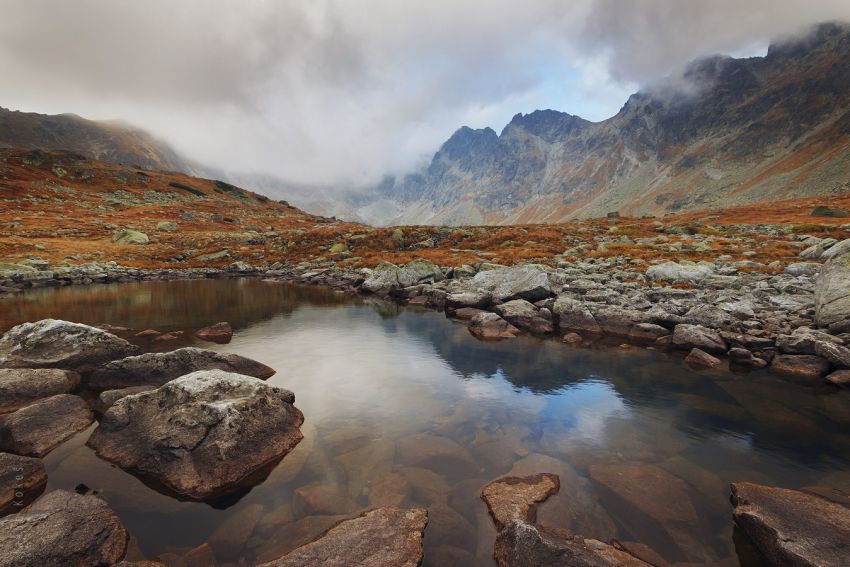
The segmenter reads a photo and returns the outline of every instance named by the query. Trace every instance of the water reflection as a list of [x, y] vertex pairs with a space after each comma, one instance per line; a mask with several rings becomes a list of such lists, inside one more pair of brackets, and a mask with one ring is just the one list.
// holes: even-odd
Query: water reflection
[[[50, 488], [72, 488], [81, 482], [100, 492], [119, 513], [145, 554], [182, 553], [208, 540], [220, 562], [268, 560], [316, 536], [338, 520], [370, 506], [390, 504], [428, 506], [431, 517], [426, 533], [426, 565], [492, 565], [493, 526], [478, 495], [484, 484], [501, 475], [549, 471], [561, 475], [562, 491], [541, 508], [539, 520], [598, 538], [644, 541], [672, 561], [737, 561], [728, 502], [728, 482], [746, 480], [793, 487], [821, 484], [850, 490], [848, 426], [850, 421], [850, 397], [848, 393], [780, 381], [761, 372], [739, 377], [724, 371], [693, 372], [678, 360], [654, 351], [601, 348], [571, 349], [557, 342], [524, 337], [500, 343], [477, 342], [463, 326], [435, 313], [350, 298], [325, 290], [243, 280], [223, 280], [96, 286], [39, 291], [0, 302], [2, 326], [49, 316], [87, 322], [166, 330], [190, 329], [228, 319], [237, 331], [231, 344], [203, 346], [253, 357], [278, 369], [271, 382], [292, 389], [305, 416], [304, 440], [262, 483], [229, 509], [217, 510], [203, 504], [179, 502], [154, 492], [128, 474], [99, 460], [83, 445], [88, 433], [81, 434], [47, 457]], [[668, 479], [664, 494], [641, 493], [642, 502], [627, 501], [605, 475], [612, 467], [642, 478]], [[700, 514], [684, 528], [657, 509], [657, 500], [686, 502]], [[650, 530], [634, 522], [635, 517], [649, 518]]]

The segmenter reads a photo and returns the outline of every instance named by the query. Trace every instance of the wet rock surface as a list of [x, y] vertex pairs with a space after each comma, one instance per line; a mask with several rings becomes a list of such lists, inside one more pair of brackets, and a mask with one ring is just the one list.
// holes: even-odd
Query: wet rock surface
[[42, 460], [6, 453], [0, 453], [0, 516], [20, 511], [44, 490], [47, 482], [47, 476]]
[[88, 443], [100, 456], [135, 474], [156, 480], [169, 491], [186, 498], [205, 499], [242, 489], [262, 479], [253, 479], [252, 475], [275, 463], [303, 439], [299, 428], [303, 421], [302, 413], [294, 406], [293, 392], [270, 386], [257, 378], [216, 370], [194, 372], [174, 380], [155, 390], [121, 398], [106, 413]]
[[801, 491], [770, 487], [749, 483], [732, 483], [732, 501], [734, 508], [734, 520], [771, 566], [790, 565], [829, 567], [844, 566], [850, 554], [850, 508], [826, 498]]
[[226, 344], [230, 342], [233, 335], [233, 331], [231, 325], [226, 322], [220, 322], [201, 329], [196, 332], [195, 336], [203, 340], [221, 344]]
[[356, 518], [342, 521], [314, 541], [298, 548], [277, 560], [262, 564], [262, 567], [322, 567], [330, 565], [356, 565], [366, 567], [382, 567], [386, 566], [415, 567], [421, 564], [423, 557], [422, 537], [428, 520], [428, 513], [424, 508], [404, 509], [388, 507], [369, 511]]
[[520, 330], [515, 327], [495, 313], [483, 312], [472, 317], [469, 328], [470, 333], [476, 337], [483, 340], [496, 340], [513, 338], [520, 334]]
[[560, 489], [560, 482], [557, 475], [549, 473], [541, 473], [525, 477], [505, 477], [489, 483], [483, 490], [481, 496], [487, 505], [490, 514], [499, 530], [503, 529], [510, 522], [517, 519], [531, 523], [536, 522], [536, 505], [544, 501]]
[[80, 378], [77, 373], [58, 369], [19, 369], [0, 369], [0, 414], [14, 411], [41, 399], [60, 394], [68, 394], [79, 382]]
[[129, 536], [119, 519], [104, 501], [94, 496], [85, 496], [62, 490], [56, 490], [46, 495], [19, 513], [0, 519], [0, 567], [90, 567], [96, 565], [116, 565], [126, 554]]
[[239, 355], [222, 353], [193, 347], [186, 347], [163, 353], [149, 353], [117, 360], [105, 365], [90, 375], [86, 381], [89, 386], [98, 390], [121, 389], [133, 386], [148, 385], [162, 385], [169, 381], [195, 371], [212, 370], [219, 370], [241, 374], [261, 379], [265, 379], [275, 374], [275, 370], [263, 364]]
[[88, 427], [94, 420], [93, 414], [83, 399], [77, 396], [66, 394], [60, 394], [39, 401], [8, 415], [0, 427], [0, 450], [27, 456], [42, 457], [57, 447], [67, 439]]

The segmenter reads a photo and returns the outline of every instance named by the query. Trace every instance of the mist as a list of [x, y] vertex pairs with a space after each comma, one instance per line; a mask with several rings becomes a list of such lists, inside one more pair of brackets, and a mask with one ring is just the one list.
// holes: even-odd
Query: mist
[[479, 0], [414, 3], [385, 0], [325, 0], [293, 2], [200, 0], [131, 2], [6, 0], [0, 22], [0, 106], [47, 113], [73, 112], [91, 119], [120, 119], [148, 130], [191, 159], [224, 171], [264, 173], [302, 184], [366, 184], [388, 173], [402, 173], [425, 163], [444, 140], [460, 125], [501, 129], [514, 113], [549, 107], [598, 121], [614, 114], [633, 90], [679, 72], [692, 59], [713, 53], [744, 54], [762, 52], [770, 39], [800, 34], [819, 21], [850, 19], [848, 1], [661, 1], [582, 0], [568, 3], [552, 0]]

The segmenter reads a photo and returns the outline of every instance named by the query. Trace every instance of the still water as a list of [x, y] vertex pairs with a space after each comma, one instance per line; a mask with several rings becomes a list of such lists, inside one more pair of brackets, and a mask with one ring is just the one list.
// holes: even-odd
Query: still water
[[[603, 540], [638, 541], [650, 545], [668, 561], [753, 566], [745, 541], [733, 535], [728, 483], [743, 480], [795, 488], [818, 485], [850, 490], [850, 394], [819, 385], [786, 382], [761, 371], [741, 376], [725, 370], [694, 372], [676, 358], [653, 350], [600, 347], [570, 348], [557, 341], [524, 337], [496, 343], [479, 342], [462, 325], [434, 312], [345, 296], [333, 291], [246, 279], [104, 285], [38, 290], [0, 300], [0, 331], [23, 321], [52, 317], [91, 324], [105, 323], [138, 329], [193, 330], [218, 321], [230, 321], [236, 332], [229, 345], [198, 345], [251, 357], [278, 369], [269, 382], [295, 391], [296, 405], [305, 413], [304, 439], [265, 480], [237, 501], [216, 505], [179, 501], [151, 490], [131, 475], [98, 459], [84, 444], [91, 430], [81, 433], [46, 457], [50, 490], [85, 484], [107, 501], [134, 536], [134, 552], [151, 557], [165, 553], [180, 554], [209, 541], [220, 565], [248, 565], [271, 559], [315, 537], [337, 521], [375, 505], [425, 506], [431, 515], [425, 534], [425, 565], [490, 565], [495, 532], [479, 494], [484, 484], [504, 474], [559, 473], [562, 490], [539, 509], [538, 521]], [[161, 351], [188, 343], [146, 343], [142, 347]]]

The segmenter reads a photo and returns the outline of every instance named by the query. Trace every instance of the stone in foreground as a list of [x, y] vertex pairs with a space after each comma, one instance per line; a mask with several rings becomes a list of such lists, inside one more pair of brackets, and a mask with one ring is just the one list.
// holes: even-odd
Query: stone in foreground
[[746, 534], [770, 565], [777, 566], [835, 567], [846, 566], [850, 553], [850, 508], [816, 495], [803, 492], [748, 483], [733, 483], [731, 487], [735, 522]]
[[47, 480], [46, 472], [42, 460], [6, 453], [0, 453], [0, 516], [20, 511], [44, 490]]
[[499, 533], [496, 540], [494, 557], [499, 567], [533, 567], [550, 566], [599, 567], [651, 567], [649, 564], [629, 554], [601, 541], [585, 538], [571, 534], [565, 530], [538, 526], [515, 519]]
[[429, 517], [427, 511], [421, 508], [407, 509], [388, 507], [369, 511], [356, 518], [342, 521], [317, 539], [276, 560], [263, 564], [259, 567], [322, 567], [332, 565], [356, 565], [362, 567], [417, 567], [423, 559], [422, 536]]
[[230, 342], [232, 338], [233, 332], [231, 325], [226, 322], [220, 322], [213, 325], [200, 329], [195, 334], [195, 336], [203, 340], [221, 344], [226, 344]]
[[0, 414], [14, 411], [41, 399], [55, 395], [69, 393], [79, 382], [79, 375], [74, 372], [58, 369], [33, 369], [16, 368], [12, 369], [0, 369]]
[[21, 409], [9, 415], [0, 427], [0, 450], [27, 456], [42, 457], [57, 447], [66, 440], [89, 426], [94, 420], [92, 413], [83, 399], [77, 396], [66, 394], [60, 394], [40, 401]]
[[85, 496], [61, 489], [48, 494], [21, 512], [0, 520], [0, 567], [84, 567], [116, 565], [126, 554], [129, 538], [128, 533], [116, 515], [104, 501], [94, 496]]
[[536, 521], [536, 505], [544, 501], [551, 495], [557, 493], [560, 488], [559, 476], [549, 473], [542, 473], [524, 477], [503, 477], [488, 484], [483, 490], [481, 496], [485, 502], [498, 530], [503, 529], [507, 524], [516, 519], [532, 523]]
[[303, 415], [294, 405], [293, 392], [271, 386], [256, 378], [217, 370], [195, 372], [169, 382], [158, 389], [120, 398], [105, 414], [100, 424], [87, 442], [99, 456], [141, 477], [155, 480], [168, 491], [189, 499], [202, 500], [237, 491], [256, 483], [259, 472], [272, 465], [294, 448], [304, 438], [299, 428], [303, 422]]
[[51, 319], [46, 319], [33, 323], [25, 323], [12, 328], [0, 339], [0, 367], [13, 368], [62, 368], [74, 370], [89, 370], [109, 361], [140, 353], [139, 348], [120, 338], [100, 329], [86, 325]]
[[249, 376], [265, 380], [275, 374], [275, 370], [261, 363], [239, 355], [222, 353], [193, 347], [187, 347], [164, 353], [148, 353], [114, 361], [95, 371], [88, 379], [89, 386], [97, 390], [119, 389], [143, 385], [161, 385], [174, 379], [196, 371], [209, 370], [220, 370]]

